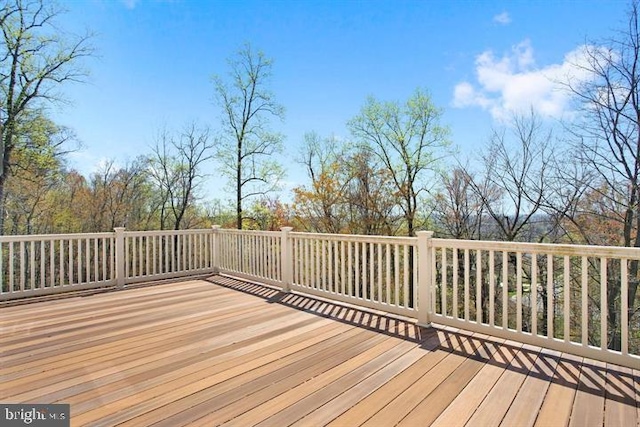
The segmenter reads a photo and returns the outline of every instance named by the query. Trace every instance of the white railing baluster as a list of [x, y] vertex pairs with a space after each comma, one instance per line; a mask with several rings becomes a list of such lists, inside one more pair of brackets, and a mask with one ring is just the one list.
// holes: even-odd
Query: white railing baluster
[[516, 332], [523, 332], [522, 323], [522, 295], [523, 291], [522, 258], [522, 253], [517, 251], [516, 256]]
[[581, 259], [581, 342], [584, 347], [588, 346], [588, 331], [589, 327], [588, 312], [588, 259], [586, 256], [582, 256]]
[[503, 249], [502, 254], [502, 326], [503, 330], [508, 330], [508, 294], [509, 290], [508, 267], [508, 251]]
[[483, 323], [482, 305], [482, 254], [481, 250], [477, 250], [476, 253], [476, 321], [479, 325]]
[[624, 258], [620, 260], [621, 276], [621, 351], [622, 355], [628, 355], [629, 351], [628, 343], [629, 335], [629, 321], [628, 314], [629, 310], [628, 291], [628, 266], [627, 264], [628, 260]]
[[448, 282], [447, 280], [448, 276], [447, 265], [447, 252], [446, 248], [441, 248], [441, 283], [440, 287], [441, 293], [441, 314], [446, 317], [447, 313], [447, 298], [446, 298]]
[[602, 257], [600, 261], [600, 272], [601, 284], [600, 282], [601, 299], [600, 303], [601, 307], [601, 316], [600, 320], [601, 330], [601, 349], [605, 351], [608, 347], [608, 307], [607, 290], [608, 286], [607, 263], [607, 258]]
[[553, 255], [549, 254], [547, 256], [547, 308], [546, 306], [547, 314], [547, 338], [551, 340], [554, 336], [554, 322], [555, 312], [554, 291], [555, 287], [554, 278], [554, 264]]
[[464, 273], [465, 271], [464, 278], [464, 320], [468, 322], [470, 319], [470, 310], [469, 306], [470, 302], [470, 264], [469, 249], [464, 249]]
[[529, 303], [530, 301], [531, 315], [531, 334], [535, 336], [537, 335], [537, 317], [538, 313], [537, 292], [537, 254], [533, 253], [531, 255], [531, 271], [530, 296]]
[[570, 322], [571, 318], [570, 305], [571, 301], [570, 290], [571, 280], [570, 261], [570, 257], [567, 255], [564, 256], [563, 270], [564, 280], [563, 286], [564, 322], [564, 327], [563, 336], [566, 343], [570, 342]]
[[490, 326], [495, 326], [495, 255], [494, 250], [489, 250], [489, 313], [489, 317], [488, 321]]

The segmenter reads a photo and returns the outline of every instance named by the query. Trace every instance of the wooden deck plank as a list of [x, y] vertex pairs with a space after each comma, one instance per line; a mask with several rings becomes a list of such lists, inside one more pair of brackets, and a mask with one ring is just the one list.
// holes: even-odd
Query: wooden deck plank
[[538, 427], [565, 426], [569, 425], [574, 400], [579, 382], [582, 358], [563, 354], [559, 360], [552, 380], [546, 393], [534, 425]]
[[402, 426], [431, 425], [447, 407], [451, 403], [476, 375], [486, 363], [493, 361], [493, 356], [504, 340], [499, 340], [495, 342], [487, 340], [488, 337], [478, 340], [475, 336], [470, 339], [471, 342], [477, 342], [477, 349], [472, 353], [466, 355], [467, 359], [447, 378], [408, 414], [398, 425]]
[[521, 348], [490, 392], [488, 394], [469, 420], [467, 425], [472, 426], [496, 426], [500, 425], [505, 415], [532, 367], [535, 363], [540, 349], [526, 345]]
[[[319, 374], [333, 363], [342, 363], [354, 356], [362, 350], [374, 345], [384, 338], [374, 333], [360, 333], [356, 336], [349, 337], [343, 341], [324, 346], [316, 346], [315, 352], [311, 356], [284, 362], [279, 368], [270, 367], [262, 371], [256, 370], [249, 375], [241, 375], [231, 380], [226, 384], [224, 392], [205, 390], [183, 398], [149, 412], [133, 420], [127, 425], [134, 426], [144, 426], [153, 423], [159, 423], [166, 426], [181, 425], [201, 418], [210, 412], [222, 408], [250, 395], [252, 392], [279, 385], [287, 388], [301, 381]], [[175, 415], [167, 417], [167, 411]]]
[[[221, 364], [205, 369], [198, 369], [190, 366], [178, 377], [146, 389], [139, 390], [139, 386], [134, 390], [130, 390], [126, 393], [118, 393], [113, 396], [115, 400], [106, 404], [94, 405], [85, 412], [78, 414], [76, 418], [80, 422], [93, 422], [99, 419], [113, 425], [137, 416], [204, 389], [211, 388], [212, 393], [220, 393], [226, 391], [224, 387], [213, 387], [235, 377], [251, 372], [255, 375], [261, 371], [257, 369], [268, 370], [289, 360], [286, 356], [301, 358], [308, 354], [312, 353], [311, 347], [315, 344], [324, 342], [324, 345], [332, 345], [361, 331], [350, 329], [347, 325], [324, 335], [312, 336], [303, 342], [279, 349], [273, 349], [267, 354], [257, 358], [253, 358], [249, 355], [229, 360]], [[85, 409], [83, 405], [73, 405], [81, 411]]]
[[[406, 342], [400, 342], [391, 349], [366, 364], [358, 366], [352, 366], [353, 369], [347, 374], [321, 389], [299, 400], [291, 402], [289, 406], [256, 425], [261, 426], [290, 425], [331, 400], [337, 395], [341, 394], [344, 390], [353, 387], [365, 379], [381, 370], [385, 367], [404, 355], [417, 349], [416, 343]], [[409, 357], [417, 356], [414, 351]]]
[[432, 338], [424, 342], [420, 347], [427, 351], [419, 360], [384, 385], [340, 415], [329, 423], [330, 426], [353, 426], [360, 425], [366, 421], [383, 407], [390, 403], [397, 395], [405, 390], [412, 384], [419, 380], [423, 375], [435, 366], [438, 361], [442, 360], [446, 355], [454, 350], [450, 342], [447, 341], [443, 333], [439, 333]]
[[582, 364], [579, 383], [577, 388], [571, 415], [569, 426], [579, 427], [603, 426], [604, 420], [606, 364], [602, 362], [584, 359]]
[[638, 426], [638, 413], [636, 403], [636, 391], [640, 386], [633, 374], [633, 369], [607, 364], [604, 426]]
[[534, 425], [543, 402], [551, 380], [554, 376], [560, 354], [561, 353], [549, 350], [540, 352], [528, 375], [502, 421], [502, 425], [509, 425], [525, 427]]
[[198, 425], [210, 425], [219, 422], [225, 426], [241, 426], [254, 425], [276, 414], [291, 405], [291, 402], [305, 398], [337, 380], [361, 366], [365, 365], [399, 345], [397, 339], [388, 339], [344, 363], [337, 366], [301, 384], [275, 396], [265, 392], [263, 396], [251, 395], [251, 399], [246, 399], [224, 408], [229, 413], [217, 413], [222, 411], [213, 412], [210, 416], [204, 417], [197, 422]]
[[432, 392], [441, 383], [456, 369], [465, 361], [466, 357], [459, 354], [471, 350], [471, 346], [468, 341], [471, 337], [466, 337], [453, 345], [453, 352], [442, 352], [442, 358], [434, 364], [436, 365], [423, 375], [416, 381], [409, 385], [389, 403], [361, 425], [365, 426], [396, 425], [423, 400], [425, 396]]
[[466, 425], [468, 421], [498, 380], [504, 371], [505, 367], [509, 366], [511, 362], [517, 354], [522, 346], [521, 343], [507, 341], [498, 347], [492, 356], [492, 360], [485, 364], [482, 368], [475, 376], [441, 414], [433, 421], [432, 426], [445, 427], [462, 426]]
[[421, 329], [410, 320], [364, 310], [227, 277], [216, 276], [209, 279], [185, 281], [19, 305], [0, 305], [0, 400], [4, 402], [70, 403], [73, 426], [96, 425], [158, 426], [209, 425], [241, 426], [254, 425], [343, 426], [400, 424], [445, 426], [466, 425], [532, 425], [561, 425], [578, 424], [592, 417], [607, 425], [636, 425], [640, 418], [638, 372], [612, 365], [601, 366], [572, 356], [554, 354], [556, 367], [538, 349], [450, 328]]

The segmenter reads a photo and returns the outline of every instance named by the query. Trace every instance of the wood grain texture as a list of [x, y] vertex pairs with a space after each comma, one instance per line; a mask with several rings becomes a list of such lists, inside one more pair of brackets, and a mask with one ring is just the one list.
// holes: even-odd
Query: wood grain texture
[[513, 425], [595, 425], [638, 426], [640, 409], [638, 371], [578, 358], [475, 333], [445, 327], [419, 328], [414, 321], [338, 304], [223, 276], [214, 276], [205, 280], [193, 280], [66, 298], [40, 299], [37, 303], [0, 307], [0, 401], [7, 403], [70, 403], [73, 426], [213, 426], [287, 426], [432, 425], [436, 426]]

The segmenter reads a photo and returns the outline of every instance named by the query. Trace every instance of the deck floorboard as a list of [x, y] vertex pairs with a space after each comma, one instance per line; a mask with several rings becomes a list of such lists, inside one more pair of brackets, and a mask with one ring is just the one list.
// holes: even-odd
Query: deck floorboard
[[539, 426], [602, 425], [638, 427], [640, 420], [640, 371], [589, 360], [466, 331], [446, 327], [420, 328], [413, 321], [295, 294], [286, 294], [267, 286], [222, 276], [185, 281], [0, 307], [0, 403], [70, 403], [72, 426], [292, 426], [451, 426], [500, 425]]

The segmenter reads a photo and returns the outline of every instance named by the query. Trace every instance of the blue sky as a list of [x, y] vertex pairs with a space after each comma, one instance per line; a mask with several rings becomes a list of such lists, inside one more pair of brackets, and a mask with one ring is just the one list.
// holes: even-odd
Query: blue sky
[[[217, 129], [220, 115], [213, 101], [212, 75], [226, 73], [226, 61], [245, 41], [274, 59], [272, 89], [286, 109], [286, 121], [273, 126], [286, 135], [287, 186], [304, 184], [304, 176], [292, 162], [306, 131], [348, 137], [344, 124], [357, 114], [369, 94], [383, 100], [405, 100], [418, 86], [429, 90], [436, 105], [444, 109], [443, 123], [452, 129], [452, 141], [463, 155], [477, 153], [491, 131], [511, 111], [533, 107], [552, 121], [571, 113], [568, 100], [552, 83], [571, 72], [567, 63], [580, 61], [580, 47], [587, 42], [612, 36], [625, 17], [628, 2], [611, 0], [461, 1], [236, 1], [76, 0], [62, 3], [68, 10], [60, 25], [72, 32], [94, 31], [98, 56], [84, 62], [91, 74], [87, 84], [66, 86], [63, 90], [70, 103], [54, 113], [55, 120], [75, 130], [84, 147], [72, 156], [70, 165], [87, 175], [108, 158], [120, 163], [149, 152], [155, 134], [161, 127], [178, 128], [193, 120]], [[212, 177], [201, 194], [207, 199], [228, 199], [221, 182]], [[215, 176], [215, 164], [207, 165]]]

